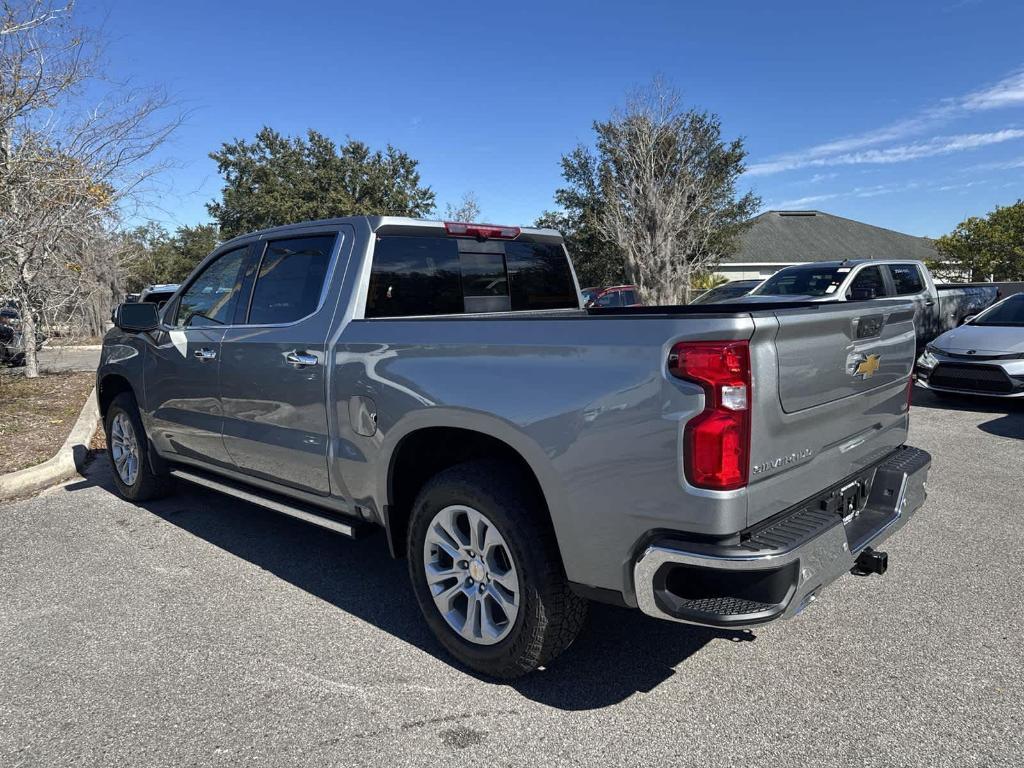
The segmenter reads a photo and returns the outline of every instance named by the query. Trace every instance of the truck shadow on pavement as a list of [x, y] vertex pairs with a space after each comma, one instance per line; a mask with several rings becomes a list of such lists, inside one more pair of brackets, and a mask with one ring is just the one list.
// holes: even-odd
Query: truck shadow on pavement
[[[139, 507], [231, 554], [268, 571], [287, 582], [489, 684], [496, 683], [462, 667], [444, 651], [423, 622], [409, 583], [406, 561], [391, 560], [382, 532], [352, 541], [248, 503], [179, 482], [175, 495]], [[592, 603], [588, 621], [575, 644], [550, 667], [509, 684], [524, 697], [563, 710], [596, 709], [621, 702], [636, 693], [650, 691], [675, 674], [675, 668], [711, 641], [743, 642], [755, 640], [754, 633], [744, 630], [714, 630], [655, 620], [633, 610]], [[87, 479], [64, 487], [68, 492], [95, 486], [115, 494], [106, 456], [101, 454], [88, 468]]]
[[951, 395], [941, 396], [927, 390], [915, 388], [911, 407], [960, 412], [970, 412], [984, 414], [998, 414], [998, 418], [978, 424], [978, 429], [992, 435], [1005, 438], [1024, 439], [1024, 400], [1014, 400]]

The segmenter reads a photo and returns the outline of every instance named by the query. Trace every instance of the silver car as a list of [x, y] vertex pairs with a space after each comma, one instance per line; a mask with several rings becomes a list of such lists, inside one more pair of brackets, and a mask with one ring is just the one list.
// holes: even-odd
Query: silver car
[[1010, 398], [1024, 398], [1024, 294], [1015, 294], [994, 305], [956, 329], [944, 333], [927, 346], [917, 363], [918, 386], [940, 392], [950, 392]]

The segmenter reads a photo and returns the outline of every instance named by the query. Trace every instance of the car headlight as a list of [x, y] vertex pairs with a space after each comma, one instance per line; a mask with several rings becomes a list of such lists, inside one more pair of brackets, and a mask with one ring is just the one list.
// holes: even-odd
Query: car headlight
[[919, 367], [929, 369], [933, 368], [937, 365], [938, 361], [934, 354], [934, 348], [930, 346], [927, 346], [924, 351], [918, 359], [917, 363]]

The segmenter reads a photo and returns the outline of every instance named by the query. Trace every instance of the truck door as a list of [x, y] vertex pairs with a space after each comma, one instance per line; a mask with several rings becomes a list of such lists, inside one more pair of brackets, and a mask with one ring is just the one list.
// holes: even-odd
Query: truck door
[[327, 361], [326, 342], [337, 299], [337, 291], [331, 291], [332, 277], [344, 271], [352, 241], [347, 229], [271, 238], [256, 245], [256, 272], [248, 307], [241, 322], [226, 331], [222, 345], [221, 392], [224, 411], [223, 438], [226, 450], [241, 472], [326, 496], [331, 490], [328, 474], [329, 433], [326, 394]]
[[150, 434], [162, 450], [209, 463], [231, 465], [221, 437], [222, 413], [219, 385], [221, 343], [227, 326], [232, 322], [242, 294], [249, 264], [249, 244], [225, 252], [214, 258], [196, 276], [172, 306], [165, 311], [161, 328], [154, 335], [154, 345], [147, 350], [145, 369], [146, 412], [150, 420]]

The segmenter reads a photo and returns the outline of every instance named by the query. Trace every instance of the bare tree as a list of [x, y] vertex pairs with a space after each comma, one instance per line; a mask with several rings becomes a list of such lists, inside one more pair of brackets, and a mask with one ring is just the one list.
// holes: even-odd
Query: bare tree
[[49, 316], [72, 316], [110, 280], [116, 255], [96, 246], [99, 241], [111, 241], [120, 214], [161, 166], [148, 160], [180, 121], [180, 117], [164, 118], [170, 104], [163, 93], [115, 87], [98, 101], [86, 102], [86, 84], [99, 84], [98, 55], [85, 30], [73, 26], [73, 3], [58, 5], [46, 0], [0, 0], [0, 284], [15, 297], [21, 310], [28, 377], [39, 375], [34, 340], [39, 323]]
[[468, 191], [463, 196], [461, 201], [458, 206], [454, 206], [450, 203], [446, 205], [445, 219], [449, 221], [466, 222], [480, 222], [481, 212], [478, 200], [474, 192]]
[[681, 108], [680, 95], [657, 80], [650, 87], [633, 95], [624, 109], [613, 114], [609, 121], [595, 123], [598, 174], [604, 205], [597, 224], [606, 238], [616, 244], [624, 256], [626, 279], [638, 286], [646, 304], [675, 304], [689, 301], [692, 281], [712, 271], [722, 257], [731, 251], [736, 234], [757, 208], [759, 201], [751, 192], [739, 198], [736, 187], [746, 153], [741, 140], [722, 141], [720, 120], [714, 114]]

